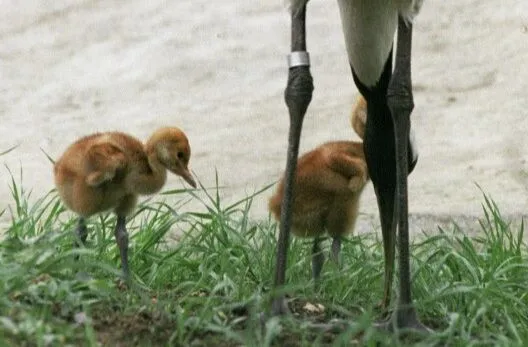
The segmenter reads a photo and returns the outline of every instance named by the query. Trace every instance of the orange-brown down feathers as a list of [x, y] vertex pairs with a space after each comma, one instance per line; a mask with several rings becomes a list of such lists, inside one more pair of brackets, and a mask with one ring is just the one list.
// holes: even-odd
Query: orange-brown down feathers
[[[326, 143], [299, 157], [295, 180], [292, 219], [292, 233], [298, 236], [312, 237], [321, 236], [326, 232], [331, 236], [341, 236], [347, 233], [354, 223], [358, 212], [358, 203], [359, 197], [368, 179], [362, 144], [348, 141]], [[269, 201], [269, 207], [276, 220], [280, 219], [284, 182], [281, 180], [275, 193]]]
[[[359, 197], [368, 180], [368, 173], [362, 143], [351, 141], [337, 141], [326, 143], [299, 157], [294, 184], [294, 197], [292, 213], [292, 233], [297, 236], [308, 237], [322, 236], [327, 232], [331, 237], [341, 236], [347, 233], [352, 229], [358, 214]], [[354, 129], [359, 136], [363, 138], [366, 119], [366, 104], [363, 98], [359, 98], [352, 112], [351, 122]], [[279, 182], [276, 192], [269, 201], [269, 209], [276, 219], [280, 220], [281, 207], [283, 195], [284, 183], [283, 179]]]
[[126, 215], [130, 213], [135, 204], [138, 195], [157, 193], [163, 186], [166, 180], [166, 169], [184, 178], [192, 186], [196, 185], [187, 167], [190, 156], [190, 149], [188, 141], [184, 133], [176, 128], [163, 128], [156, 131], [145, 145], [132, 136], [119, 132], [111, 132], [99, 133], [83, 137], [68, 147], [64, 153], [57, 161], [54, 167], [55, 183], [61, 198], [68, 208], [82, 216], [86, 217], [112, 208], [120, 215]]

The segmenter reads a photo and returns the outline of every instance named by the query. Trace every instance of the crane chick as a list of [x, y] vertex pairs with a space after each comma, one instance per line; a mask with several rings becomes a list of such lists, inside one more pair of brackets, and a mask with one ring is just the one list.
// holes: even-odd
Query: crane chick
[[[331, 257], [336, 262], [338, 261], [342, 237], [353, 229], [358, 214], [359, 198], [363, 189], [368, 181], [368, 172], [362, 143], [353, 141], [336, 141], [326, 143], [299, 157], [294, 181], [292, 215], [292, 234], [301, 237], [313, 237], [312, 258], [312, 275], [314, 280], [318, 280], [324, 260], [320, 247], [320, 242], [323, 235], [327, 232], [332, 238]], [[366, 120], [366, 102], [360, 97], [354, 106], [351, 117], [352, 127], [359, 136], [363, 138]], [[284, 177], [279, 183], [275, 194], [270, 198], [268, 206], [276, 220], [280, 220], [284, 187]]]
[[126, 228], [126, 216], [130, 214], [136, 205], [138, 195], [147, 195], [157, 193], [166, 182], [167, 170], [181, 177], [193, 187], [197, 186], [188, 168], [191, 152], [188, 140], [184, 132], [174, 126], [157, 129], [145, 144], [136, 138], [121, 132], [111, 132], [97, 133], [83, 137], [69, 146], [54, 166], [55, 185], [62, 200], [68, 208], [79, 215], [76, 234], [80, 242], [84, 243], [87, 237], [85, 218], [111, 209], [117, 214], [117, 222], [115, 228], [115, 236], [120, 252], [123, 273], [125, 278], [129, 278], [128, 253], [128, 234]]

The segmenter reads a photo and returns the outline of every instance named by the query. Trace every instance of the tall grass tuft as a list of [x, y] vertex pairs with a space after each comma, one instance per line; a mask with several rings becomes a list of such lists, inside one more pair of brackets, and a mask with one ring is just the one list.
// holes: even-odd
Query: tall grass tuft
[[[5, 211], [12, 217], [0, 244], [0, 345], [27, 346], [334, 346], [409, 346], [521, 346], [528, 343], [528, 266], [523, 222], [516, 228], [500, 214], [498, 206], [489, 196], [484, 195], [480, 232], [473, 236], [454, 224], [450, 230], [426, 230], [423, 236], [416, 237], [412, 246], [413, 291], [420, 318], [436, 331], [428, 336], [415, 340], [402, 340], [375, 330], [372, 323], [381, 318], [376, 306], [382, 295], [383, 253], [379, 235], [374, 232], [350, 237], [344, 244], [341, 267], [327, 261], [323, 269], [321, 286], [315, 287], [310, 274], [310, 240], [291, 239], [288, 263], [286, 293], [292, 313], [289, 317], [261, 319], [273, 296], [272, 284], [276, 247], [276, 224], [270, 219], [256, 221], [249, 218], [253, 200], [266, 193], [269, 186], [232, 204], [223, 204], [217, 177], [216, 187], [210, 189], [166, 191], [159, 197], [144, 201], [130, 219], [130, 258], [133, 281], [125, 288], [119, 280], [119, 253], [112, 234], [116, 219], [110, 213], [91, 218], [88, 223], [89, 237], [86, 247], [73, 249], [75, 216], [65, 210], [54, 191], [35, 200], [12, 175], [11, 189], [12, 205]], [[348, 323], [333, 331], [316, 330], [313, 324], [337, 321]], [[183, 205], [190, 200], [199, 201], [203, 207], [200, 211], [183, 212]]]

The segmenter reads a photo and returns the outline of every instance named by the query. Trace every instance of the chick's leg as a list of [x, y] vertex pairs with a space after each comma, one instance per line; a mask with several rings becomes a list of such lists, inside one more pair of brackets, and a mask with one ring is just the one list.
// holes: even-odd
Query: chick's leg
[[312, 274], [313, 278], [316, 283], [319, 281], [320, 275], [324, 261], [324, 256], [321, 250], [320, 245], [320, 239], [316, 237], [314, 240], [312, 250]]
[[115, 230], [115, 236], [118, 247], [119, 247], [122, 266], [123, 275], [125, 279], [129, 278], [128, 252], [129, 239], [128, 234], [126, 228], [126, 217], [118, 215]]
[[337, 236], [338, 237], [334, 237], [333, 240], [331, 247], [331, 259], [336, 263], [334, 264], [339, 265], [339, 258], [341, 247], [341, 237]]
[[75, 234], [77, 239], [75, 243], [78, 246], [84, 245], [85, 241], [86, 241], [88, 232], [87, 230], [86, 223], [84, 217], [79, 217], [76, 229], [75, 230]]

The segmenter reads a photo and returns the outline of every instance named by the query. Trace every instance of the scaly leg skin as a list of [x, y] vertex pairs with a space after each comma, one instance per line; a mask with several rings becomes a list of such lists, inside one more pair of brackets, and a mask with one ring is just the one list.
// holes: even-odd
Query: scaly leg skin
[[128, 254], [128, 243], [129, 245], [128, 234], [126, 228], [126, 218], [123, 216], [118, 216], [115, 229], [115, 236], [118, 247], [119, 247], [122, 266], [123, 275], [124, 279], [128, 281], [129, 277]]
[[398, 221], [398, 235], [400, 282], [399, 298], [396, 308], [388, 322], [383, 324], [382, 327], [391, 331], [406, 330], [415, 330], [423, 332], [430, 331], [420, 321], [412, 302], [411, 289], [409, 244], [407, 183], [408, 168], [408, 143], [410, 127], [410, 115], [414, 106], [413, 102], [411, 76], [411, 59], [412, 23], [405, 23], [404, 18], [398, 17], [398, 37], [395, 67], [387, 92], [387, 102], [393, 119], [396, 151], [396, 201]]
[[[285, 275], [287, 263], [287, 255], [291, 223], [291, 217], [293, 197], [293, 183], [296, 167], [303, 119], [312, 97], [313, 81], [309, 69], [309, 63], [306, 50], [305, 29], [305, 23], [306, 5], [298, 11], [292, 11], [292, 43], [291, 48], [292, 52], [287, 86], [285, 92], [285, 101], [289, 109], [290, 125], [288, 140], [287, 160], [285, 174], [285, 183], [277, 250], [274, 284], [275, 290], [285, 284]], [[274, 298], [272, 305], [272, 316], [289, 313], [284, 296], [281, 294]]]
[[384, 267], [385, 271], [384, 276], [384, 284], [383, 297], [382, 301], [379, 305], [383, 315], [387, 315], [388, 306], [389, 306], [391, 298], [394, 271], [395, 251], [395, 244], [396, 224], [394, 207], [395, 190], [389, 187], [384, 187], [382, 192], [377, 186], [375, 189], [382, 227], [382, 233], [384, 253]]
[[324, 261], [324, 256], [321, 250], [320, 245], [320, 239], [316, 237], [313, 242], [312, 253], [312, 275], [314, 282], [316, 286], [317, 287], [319, 283], [320, 275]]
[[341, 247], [341, 238], [338, 236], [337, 236], [333, 238], [333, 239], [331, 247], [331, 258], [334, 262], [335, 264], [339, 266], [340, 262], [339, 263], [339, 258]]

